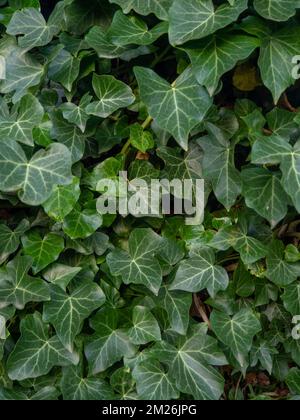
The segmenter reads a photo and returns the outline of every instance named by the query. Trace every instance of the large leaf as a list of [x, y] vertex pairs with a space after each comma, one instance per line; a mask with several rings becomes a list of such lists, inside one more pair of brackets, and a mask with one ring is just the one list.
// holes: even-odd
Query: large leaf
[[276, 21], [286, 21], [295, 14], [296, 10], [295, 9], [300, 6], [293, 0], [254, 0], [254, 6], [257, 12], [266, 19], [270, 19]]
[[32, 265], [32, 259], [28, 257], [17, 256], [16, 258], [7, 264], [4, 271], [0, 271], [0, 299], [2, 304], [7, 305], [12, 304], [18, 309], [23, 309], [28, 302], [40, 302], [50, 300], [50, 294], [49, 289], [45, 281], [36, 277], [32, 277], [27, 274]]
[[228, 275], [225, 269], [215, 263], [215, 256], [213, 251], [209, 249], [204, 249], [193, 255], [188, 259], [181, 262], [177, 272], [175, 278], [170, 287], [171, 290], [180, 290], [192, 292], [199, 292], [206, 288], [211, 296], [214, 297], [216, 293], [227, 288], [229, 281]]
[[83, 321], [95, 310], [101, 306], [105, 300], [104, 294], [99, 286], [93, 283], [89, 283], [77, 288], [69, 294], [64, 291], [58, 286], [54, 285], [50, 287], [51, 293], [51, 299], [44, 307], [43, 320], [52, 324], [55, 328], [57, 335], [65, 347], [71, 352], [73, 351], [73, 345], [75, 338], [81, 330]]
[[211, 34], [235, 21], [239, 16], [247, 7], [248, 0], [235, 0], [233, 5], [227, 3], [227, 2], [216, 8], [212, 0], [175, 0], [170, 10], [170, 32], [169, 30], [171, 44], [178, 45], [193, 39], [201, 39]]
[[[188, 137], [190, 132], [204, 117], [210, 107], [211, 102], [205, 89], [199, 85], [189, 69], [185, 72], [171, 85], [151, 70], [146, 68], [136, 67], [135, 74], [139, 84], [141, 97], [148, 108], [150, 114], [161, 128], [172, 134], [180, 146], [186, 150], [188, 147]], [[148, 83], [151, 78], [151, 84]]]
[[124, 12], [124, 13], [128, 13], [133, 10], [142, 15], [148, 15], [153, 13], [161, 19], [166, 20], [168, 19], [168, 11], [173, 1], [174, 0], [110, 0], [111, 3], [115, 3], [121, 6]]
[[21, 146], [14, 142], [8, 143], [0, 142], [0, 163], [2, 167], [0, 178], [0, 190], [7, 192], [18, 192], [19, 198], [25, 203], [31, 205], [38, 205], [44, 202], [51, 194], [52, 190], [55, 185], [65, 185], [71, 183], [71, 156], [69, 150], [64, 146], [60, 144], [53, 144], [46, 150], [39, 150], [29, 161], [27, 158]]
[[135, 101], [135, 97], [132, 92], [131, 88], [124, 83], [116, 79], [112, 76], [104, 75], [100, 76], [95, 74], [93, 76], [93, 88], [99, 101], [93, 102], [86, 107], [86, 112], [89, 114], [95, 115], [102, 118], [106, 118], [114, 112], [119, 109], [131, 105]]
[[60, 254], [64, 248], [64, 239], [59, 235], [55, 233], [50, 233], [42, 238], [38, 231], [32, 231], [22, 237], [22, 242], [24, 253], [29, 256], [33, 258], [32, 269], [35, 274], [39, 272], [46, 267], [51, 263], [57, 260]]
[[8, 141], [18, 141], [24, 144], [34, 146], [32, 132], [34, 127], [39, 125], [41, 123], [44, 113], [43, 108], [35, 97], [29, 94], [25, 96], [12, 108], [11, 113], [4, 116], [0, 116], [0, 133], [1, 139]]
[[29, 315], [21, 321], [21, 336], [10, 356], [7, 363], [9, 377], [13, 380], [23, 380], [29, 378], [36, 378], [47, 373], [55, 366], [65, 366], [78, 363], [78, 356], [67, 351], [63, 346], [57, 336], [49, 337], [49, 326], [43, 323], [40, 314], [37, 312], [32, 315]]
[[251, 347], [254, 336], [261, 331], [261, 325], [255, 314], [250, 309], [243, 309], [235, 314], [232, 318], [225, 314], [218, 311], [213, 311], [211, 318], [212, 329], [217, 336], [224, 344], [228, 346], [242, 368], [247, 364], [247, 357]]
[[129, 250], [128, 252], [118, 249], [115, 250], [107, 256], [107, 260], [110, 270], [113, 275], [120, 276], [125, 284], [129, 284], [131, 283], [144, 285], [154, 293], [157, 294], [161, 285], [162, 279], [162, 271], [159, 262], [155, 256], [163, 245], [161, 238], [150, 229], [135, 229], [130, 236], [128, 246]]
[[260, 44], [260, 41], [253, 37], [232, 33], [221, 33], [212, 36], [212, 37], [194, 42], [183, 49], [188, 53], [188, 54], [192, 63], [192, 69], [199, 84], [206, 87], [211, 96], [214, 94], [218, 87], [221, 77], [235, 66], [238, 61], [246, 59]]

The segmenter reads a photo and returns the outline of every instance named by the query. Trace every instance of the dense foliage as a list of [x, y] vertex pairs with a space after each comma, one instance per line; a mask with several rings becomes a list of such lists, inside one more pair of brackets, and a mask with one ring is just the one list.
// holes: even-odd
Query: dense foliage
[[[300, 172], [300, 86], [297, 81], [300, 57], [300, 2], [296, 0], [70, 0], [55, 2], [32, 0], [0, 0], [0, 208], [0, 399], [244, 399], [300, 398], [300, 342], [295, 317], [300, 316], [300, 254], [299, 250]], [[205, 179], [206, 199], [205, 219], [201, 225], [188, 226], [183, 216], [167, 216], [163, 218], [103, 215], [96, 210], [96, 202], [103, 192], [98, 182], [105, 177], [117, 182], [120, 171], [128, 170], [130, 184], [135, 178]]]

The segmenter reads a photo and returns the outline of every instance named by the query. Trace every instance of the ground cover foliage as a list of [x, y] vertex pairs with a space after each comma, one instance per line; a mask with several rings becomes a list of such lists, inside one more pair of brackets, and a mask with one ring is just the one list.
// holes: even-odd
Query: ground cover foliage
[[[300, 107], [297, 58], [300, 53], [300, 1], [294, 0], [66, 0], [57, 2], [32, 0], [0, 0], [0, 61], [2, 68], [0, 87], [0, 399], [84, 399], [211, 399], [298, 399], [300, 395], [300, 341], [295, 319], [300, 313], [300, 255], [299, 251], [300, 169]], [[205, 178], [206, 202], [204, 224], [189, 227], [181, 215], [158, 218], [98, 214], [95, 202], [102, 192], [98, 182], [105, 177], [116, 181], [121, 170], [128, 170], [129, 182], [137, 178]]]

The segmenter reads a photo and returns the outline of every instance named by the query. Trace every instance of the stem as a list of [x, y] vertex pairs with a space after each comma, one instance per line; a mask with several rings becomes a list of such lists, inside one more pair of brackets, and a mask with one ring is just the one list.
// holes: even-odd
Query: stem
[[[123, 147], [121, 151], [121, 154], [126, 155], [129, 148], [130, 148], [131, 144], [131, 139], [129, 138]], [[151, 124], [152, 120], [153, 120], [151, 116], [148, 116], [146, 120], [144, 121], [142, 125], [141, 125], [144, 130]]]

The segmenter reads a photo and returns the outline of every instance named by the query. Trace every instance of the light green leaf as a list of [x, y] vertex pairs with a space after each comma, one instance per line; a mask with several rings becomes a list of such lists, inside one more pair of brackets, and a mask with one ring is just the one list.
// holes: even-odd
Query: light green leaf
[[239, 16], [247, 7], [248, 0], [236, 0], [233, 6], [227, 3], [223, 4], [216, 8], [212, 0], [175, 0], [170, 10], [170, 28], [169, 32], [171, 44], [176, 45], [182, 44], [190, 40], [203, 38], [236, 21]]
[[77, 287], [77, 288], [69, 294], [64, 291], [58, 286], [54, 285], [50, 287], [51, 295], [51, 300], [44, 305], [43, 318], [44, 322], [50, 322], [54, 327], [58, 337], [67, 350], [71, 352], [73, 351], [73, 345], [75, 338], [81, 331], [83, 321], [95, 310], [102, 306], [105, 300], [105, 296], [100, 287], [94, 283], [90, 283]]
[[247, 207], [254, 209], [257, 213], [269, 221], [273, 229], [286, 215], [288, 208], [288, 198], [283, 188], [277, 173], [268, 171], [267, 169], [261, 168], [250, 168], [242, 171], [243, 189], [243, 194], [245, 198]]
[[159, 18], [163, 20], [168, 20], [168, 10], [172, 4], [173, 0], [108, 0], [112, 3], [117, 3], [123, 10], [126, 14], [133, 10], [139, 14], [145, 16], [153, 13]]
[[294, 282], [300, 275], [300, 263], [289, 263], [284, 260], [284, 253], [285, 249], [284, 245], [281, 241], [275, 240], [270, 244], [268, 249], [267, 262], [267, 270], [266, 274], [267, 278], [277, 285], [283, 287], [288, 285]]
[[118, 109], [126, 107], [130, 105], [135, 101], [135, 97], [132, 92], [131, 88], [124, 83], [116, 79], [112, 76], [108, 75], [101, 75], [101, 76], [94, 74], [93, 77], [93, 88], [99, 101], [93, 102], [86, 107], [86, 113], [94, 115], [103, 118], [107, 117], [113, 113]]
[[63, 229], [66, 234], [72, 239], [83, 239], [87, 238], [93, 234], [103, 223], [103, 219], [101, 215], [97, 211], [93, 209], [87, 209], [81, 210], [77, 205], [65, 218], [63, 224]]
[[41, 279], [32, 277], [27, 274], [32, 266], [32, 258], [17, 256], [16, 258], [7, 264], [4, 271], [0, 271], [0, 301], [6, 306], [10, 304], [14, 305], [18, 309], [23, 309], [28, 302], [42, 302], [50, 299], [49, 289], [45, 281]]
[[291, 145], [281, 137], [275, 135], [268, 137], [263, 137], [257, 141], [255, 143], [252, 149], [252, 162], [258, 164], [270, 164], [275, 165], [280, 164], [280, 168], [283, 175], [282, 182], [283, 187], [290, 196], [298, 212], [300, 211], [300, 141], [297, 142], [294, 147]]
[[85, 348], [85, 354], [89, 364], [90, 375], [94, 375], [104, 371], [115, 363], [122, 359], [124, 357], [133, 357], [136, 351], [135, 347], [130, 341], [126, 330], [118, 327], [118, 313], [114, 310], [110, 310], [105, 313], [99, 312], [91, 322], [91, 326], [96, 332], [90, 339]]
[[234, 157], [234, 145], [229, 142], [222, 131], [217, 127], [209, 123], [206, 126], [209, 132], [209, 136], [202, 137], [197, 141], [200, 146], [204, 150], [203, 167], [204, 176], [211, 180], [214, 192], [218, 199], [225, 207], [228, 211], [233, 206], [238, 196], [242, 190], [242, 183], [239, 171], [235, 168]]
[[35, 97], [29, 94], [20, 99], [22, 100], [12, 107], [11, 113], [5, 116], [0, 115], [0, 135], [2, 140], [8, 141], [12, 141], [14, 140], [27, 145], [34, 146], [32, 132], [33, 128], [41, 123], [44, 113], [43, 108]]
[[107, 34], [112, 43], [118, 46], [124, 46], [132, 44], [141, 45], [149, 45], [156, 41], [160, 37], [168, 32], [168, 23], [164, 22], [159, 24], [150, 30], [148, 28], [147, 24], [141, 19], [135, 16], [126, 16], [120, 11], [114, 15], [112, 24]]
[[62, 345], [57, 336], [49, 337], [49, 326], [43, 323], [41, 316], [37, 311], [33, 315], [29, 315], [21, 321], [21, 336], [9, 357], [7, 364], [8, 374], [11, 379], [20, 381], [29, 378], [36, 378], [40, 376], [45, 375], [55, 366], [66, 366], [72, 364], [78, 364], [78, 355], [69, 353]]
[[160, 329], [157, 321], [148, 308], [141, 306], [136, 306], [133, 310], [133, 315], [132, 319], [133, 327], [129, 329], [128, 333], [130, 339], [132, 343], [137, 345], [146, 344], [152, 341], [160, 341], [161, 337]]
[[[199, 85], [189, 68], [171, 85], [165, 80], [158, 76], [155, 72], [150, 69], [139, 67], [135, 67], [135, 74], [139, 84], [141, 98], [148, 108], [149, 113], [160, 127], [172, 134], [178, 143], [183, 149], [187, 150], [188, 146], [188, 137], [190, 132], [197, 124], [201, 122], [211, 105], [211, 101], [205, 89]], [[151, 80], [151, 85], [148, 81]]]
[[254, 0], [254, 6], [257, 12], [262, 16], [267, 19], [278, 21], [286, 21], [296, 13], [296, 8], [300, 6], [296, 4], [295, 0]]
[[214, 252], [210, 249], [204, 248], [188, 259], [181, 262], [180, 264], [174, 280], [170, 286], [170, 290], [180, 290], [192, 292], [199, 292], [206, 288], [211, 296], [213, 297], [221, 290], [225, 290], [228, 286], [229, 280], [227, 272], [223, 267], [216, 265]]
[[171, 400], [179, 398], [179, 393], [175, 386], [174, 379], [171, 378], [169, 374], [166, 373], [158, 361], [149, 359], [142, 362], [135, 367], [132, 374], [137, 384], [137, 391], [140, 399], [145, 400]]
[[68, 185], [71, 181], [71, 156], [69, 150], [64, 146], [60, 144], [53, 144], [46, 150], [39, 150], [28, 162], [28, 160], [21, 146], [15, 142], [8, 143], [0, 142], [0, 164], [2, 168], [0, 176], [0, 190], [7, 192], [17, 192], [21, 201], [32, 206], [38, 205], [46, 201], [51, 194], [52, 190], [55, 185]]
[[253, 339], [256, 334], [261, 331], [261, 326], [259, 321], [252, 311], [248, 309], [242, 309], [231, 318], [227, 314], [214, 310], [211, 316], [212, 329], [217, 336], [225, 345], [229, 347], [234, 356], [242, 368], [247, 364], [247, 357], [252, 345]]
[[136, 124], [130, 126], [130, 137], [131, 145], [135, 147], [137, 149], [144, 153], [148, 150], [153, 148], [154, 146], [154, 142], [153, 135], [148, 131], [144, 131], [144, 130], [140, 124], [136, 123]]
[[107, 256], [107, 262], [112, 274], [116, 276], [121, 276], [124, 283], [128, 284], [132, 283], [137, 284], [141, 284], [145, 286], [150, 290], [157, 295], [162, 281], [162, 271], [159, 263], [155, 255], [158, 254], [162, 245], [162, 239], [150, 229], [135, 229], [130, 235], [128, 244], [129, 250], [128, 252], [116, 249]]
[[50, 197], [43, 203], [43, 207], [46, 213], [52, 218], [57, 221], [62, 222], [67, 215], [72, 211], [76, 204], [80, 196], [80, 191], [79, 178], [75, 177], [74, 176], [72, 184], [65, 186], [58, 186], [54, 187]]
[[253, 51], [260, 45], [260, 41], [256, 38], [248, 36], [231, 33], [221, 33], [220, 35], [216, 34], [210, 38], [194, 42], [194, 43], [184, 48], [191, 60], [193, 72], [199, 84], [205, 86], [210, 94], [212, 96], [218, 88], [221, 77], [235, 66], [237, 62], [245, 59], [250, 56]]
[[32, 231], [22, 237], [22, 242], [24, 254], [32, 257], [33, 261], [32, 265], [32, 269], [35, 274], [39, 272], [46, 267], [51, 263], [57, 260], [60, 254], [64, 249], [64, 241], [63, 237], [58, 234], [54, 233], [49, 233], [42, 238], [38, 231]]
[[61, 25], [63, 18], [63, 4], [59, 3], [49, 19], [47, 24], [42, 14], [35, 8], [26, 8], [15, 12], [7, 28], [7, 33], [11, 35], [24, 35], [18, 38], [19, 46], [25, 48], [34, 48], [34, 47], [47, 45], [60, 30]]

